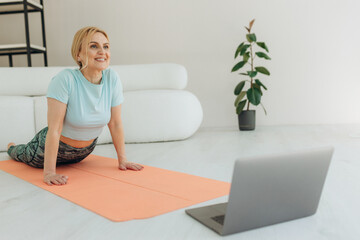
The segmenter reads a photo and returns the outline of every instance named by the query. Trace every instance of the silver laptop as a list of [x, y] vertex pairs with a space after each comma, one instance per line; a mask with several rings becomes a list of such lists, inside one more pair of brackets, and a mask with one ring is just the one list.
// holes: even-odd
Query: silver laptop
[[239, 159], [235, 163], [230, 194], [228, 202], [214, 205], [186, 210], [186, 213], [208, 227], [221, 235], [225, 235], [244, 231], [313, 215], [316, 212], [325, 180], [332, 156], [334, 150], [332, 146], [300, 151], [296, 152], [277, 154]]

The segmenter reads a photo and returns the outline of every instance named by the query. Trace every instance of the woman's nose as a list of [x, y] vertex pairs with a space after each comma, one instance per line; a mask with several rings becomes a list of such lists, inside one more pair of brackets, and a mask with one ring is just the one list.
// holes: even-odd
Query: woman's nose
[[100, 47], [98, 52], [104, 54], [105, 53], [105, 49], [102, 47]]

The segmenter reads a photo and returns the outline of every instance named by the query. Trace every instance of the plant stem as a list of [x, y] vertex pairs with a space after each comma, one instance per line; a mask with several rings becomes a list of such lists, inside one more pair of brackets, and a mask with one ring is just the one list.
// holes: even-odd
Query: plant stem
[[[250, 50], [251, 66], [251, 71], [254, 71], [253, 64], [253, 59], [254, 61], [252, 46], [254, 44], [250, 43]], [[252, 89], [253, 85], [253, 79], [251, 76], [251, 86], [250, 86]], [[248, 101], [247, 109], [249, 112], [250, 101]]]

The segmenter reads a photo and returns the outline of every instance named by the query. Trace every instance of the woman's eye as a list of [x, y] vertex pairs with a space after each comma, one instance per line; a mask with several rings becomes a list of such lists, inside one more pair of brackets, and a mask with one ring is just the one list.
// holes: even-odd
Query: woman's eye
[[109, 49], [109, 46], [104, 46], [104, 49]]
[[96, 48], [96, 45], [91, 45], [90, 48]]

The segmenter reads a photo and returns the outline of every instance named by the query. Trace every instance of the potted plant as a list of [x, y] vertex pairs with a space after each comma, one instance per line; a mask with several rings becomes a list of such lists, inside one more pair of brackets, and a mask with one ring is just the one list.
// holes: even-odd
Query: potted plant
[[[234, 59], [238, 58], [242, 59], [232, 68], [231, 72], [235, 72], [249, 65], [251, 70], [238, 73], [249, 78], [241, 81], [235, 88], [234, 93], [237, 96], [235, 101], [236, 113], [238, 114], [239, 130], [255, 130], [255, 110], [250, 110], [250, 104], [256, 106], [260, 104], [263, 108], [266, 115], [266, 111], [261, 102], [261, 98], [263, 94], [263, 90], [267, 90], [266, 86], [258, 79], [258, 74], [270, 75], [270, 72], [265, 67], [259, 66], [254, 66], [254, 61], [256, 57], [268, 60], [272, 59], [264, 52], [260, 51], [255, 51], [255, 46], [259, 47], [267, 52], [269, 52], [268, 48], [264, 42], [257, 41], [256, 35], [251, 31], [255, 18], [249, 23], [249, 27], [245, 27], [247, 31], [246, 38], [248, 40], [241, 43], [236, 50]], [[243, 88], [247, 82], [249, 86], [247, 90]], [[246, 111], [244, 109], [247, 104]]]

